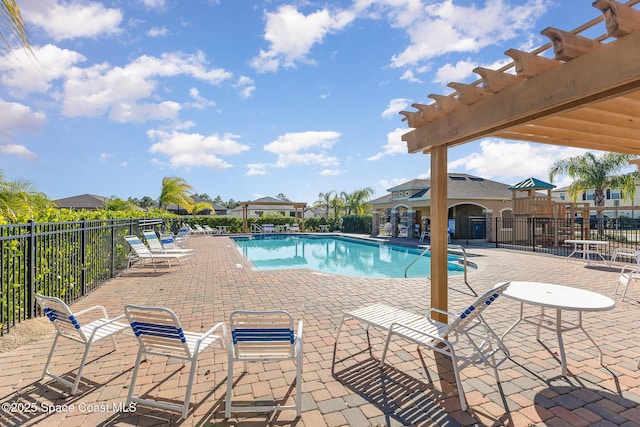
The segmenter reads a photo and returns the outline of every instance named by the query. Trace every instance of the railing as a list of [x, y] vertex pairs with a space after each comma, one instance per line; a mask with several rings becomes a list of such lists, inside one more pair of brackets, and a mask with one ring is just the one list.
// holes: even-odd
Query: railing
[[616, 248], [621, 247], [636, 248], [640, 243], [640, 219], [624, 218], [605, 218], [599, 219], [594, 217], [584, 220], [580, 217], [572, 218], [532, 218], [517, 217], [508, 219], [496, 218], [494, 222], [494, 231], [491, 243], [496, 247], [510, 249], [549, 253], [555, 255], [566, 256], [570, 254], [573, 246], [564, 242], [567, 240], [582, 239], [607, 241], [609, 243], [603, 253], [608, 258]]
[[[144, 220], [134, 219], [113, 219], [109, 220], [87, 220], [72, 222], [12, 224], [0, 226], [0, 336], [21, 321], [38, 315], [35, 294], [40, 293], [61, 298], [66, 302], [70, 303], [86, 295], [117, 274], [124, 267], [129, 249], [123, 237], [128, 234], [138, 234]], [[164, 221], [145, 221], [144, 226], [158, 225]]]
[[261, 225], [257, 223], [251, 223], [250, 226], [250, 230], [252, 234], [261, 234], [263, 230]]
[[[477, 294], [469, 284], [467, 278], [468, 264], [467, 257], [467, 253], [464, 247], [460, 245], [447, 245], [447, 252], [451, 252], [458, 251], [462, 252], [463, 256], [463, 272], [464, 282], [477, 297]], [[408, 264], [404, 271], [404, 277], [407, 278], [408, 276], [408, 270], [420, 259], [425, 255], [431, 251], [431, 246], [427, 246], [412, 262]]]

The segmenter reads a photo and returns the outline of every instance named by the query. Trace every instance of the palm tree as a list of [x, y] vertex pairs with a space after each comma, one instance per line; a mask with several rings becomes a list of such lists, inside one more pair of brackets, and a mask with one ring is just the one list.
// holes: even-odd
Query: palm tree
[[349, 200], [351, 207], [351, 213], [359, 215], [365, 214], [366, 212], [370, 210], [369, 206], [367, 202], [374, 193], [373, 189], [366, 187], [367, 188], [357, 190], [350, 194]]
[[321, 206], [326, 208], [325, 215], [327, 219], [329, 215], [330, 203], [332, 194], [337, 193], [333, 190], [331, 190], [325, 193], [321, 192], [317, 195], [319, 199], [314, 203], [314, 206]]
[[[577, 156], [555, 162], [549, 171], [550, 181], [559, 175], [566, 175], [574, 180], [567, 190], [568, 195], [575, 201], [585, 191], [594, 189], [594, 206], [599, 207], [605, 207], [605, 192], [607, 188], [619, 188], [624, 199], [634, 199], [636, 188], [636, 182], [640, 177], [638, 170], [624, 174], [620, 174], [621, 170], [629, 165], [629, 160], [634, 159], [632, 155], [616, 153], [605, 153], [597, 158], [591, 151], [581, 156]], [[603, 213], [602, 209], [597, 209], [598, 229], [600, 229]]]
[[343, 200], [336, 194], [335, 194], [333, 198], [330, 200], [329, 205], [334, 211], [334, 215], [336, 222], [338, 219], [338, 212], [342, 209], [343, 209], [345, 205]]
[[215, 213], [215, 210], [213, 206], [210, 202], [202, 201], [201, 201], [194, 204], [190, 207], [189, 213], [193, 213], [196, 214], [201, 211], [208, 210], [214, 213]]
[[7, 48], [11, 49], [11, 45], [10, 40], [14, 38], [18, 40], [22, 46], [30, 50], [30, 46], [26, 30], [25, 25], [18, 7], [15, 0], [2, 0], [0, 3], [0, 36]]
[[161, 194], [158, 200], [160, 208], [166, 208], [167, 205], [172, 203], [184, 208], [188, 211], [192, 210], [193, 202], [190, 196], [193, 189], [183, 178], [177, 177], [164, 177], [162, 183], [162, 187]]
[[0, 223], [6, 222], [13, 223], [33, 219], [37, 213], [55, 205], [44, 194], [36, 191], [35, 187], [28, 181], [24, 180], [6, 181], [0, 170]]

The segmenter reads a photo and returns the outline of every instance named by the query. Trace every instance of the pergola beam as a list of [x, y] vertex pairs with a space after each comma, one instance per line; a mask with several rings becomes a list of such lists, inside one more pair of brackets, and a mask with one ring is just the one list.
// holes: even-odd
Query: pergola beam
[[[640, 87], [640, 30], [592, 50], [568, 62], [539, 74], [463, 108], [459, 108], [447, 115], [423, 124], [419, 127], [403, 135], [402, 139], [407, 142], [409, 153], [417, 153], [438, 145], [454, 146], [495, 134], [526, 123], [570, 111], [602, 101], [637, 91]], [[639, 142], [633, 154], [640, 154]]]

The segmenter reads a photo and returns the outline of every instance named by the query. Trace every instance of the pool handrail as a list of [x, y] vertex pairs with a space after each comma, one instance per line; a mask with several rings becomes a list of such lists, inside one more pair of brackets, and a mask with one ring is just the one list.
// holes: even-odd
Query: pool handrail
[[[469, 284], [467, 278], [467, 265], [468, 267], [467, 258], [467, 253], [464, 247], [460, 245], [447, 245], [447, 252], [458, 250], [463, 253], [463, 266], [464, 282], [474, 294], [476, 296], [478, 295], [473, 288]], [[407, 265], [404, 272], [404, 277], [407, 278], [407, 274], [409, 269], [423, 256], [427, 253], [431, 251], [431, 247], [429, 244], [412, 262]]]

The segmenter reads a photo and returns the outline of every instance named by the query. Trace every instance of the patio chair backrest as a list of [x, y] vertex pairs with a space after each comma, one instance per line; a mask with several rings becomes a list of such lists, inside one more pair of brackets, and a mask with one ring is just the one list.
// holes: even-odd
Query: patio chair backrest
[[138, 236], [132, 235], [123, 236], [137, 256], [151, 257], [152, 255], [148, 247], [142, 242]]
[[82, 330], [80, 324], [68, 306], [68, 305], [58, 298], [36, 294], [36, 298], [44, 313], [52, 323], [59, 334], [74, 339], [78, 339], [84, 342], [89, 340]]
[[174, 237], [173, 234], [169, 233], [161, 233], [160, 237], [161, 245], [163, 248], [172, 249], [176, 247], [176, 242]]
[[143, 234], [147, 243], [147, 244], [151, 251], [159, 251], [163, 250], [163, 249], [162, 245], [155, 232], [156, 231], [150, 230], [145, 230], [144, 229]]
[[495, 301], [507, 288], [509, 286], [509, 282], [505, 282], [484, 293], [472, 304], [465, 310], [449, 325], [449, 330], [454, 330], [463, 331], [468, 324], [482, 313], [482, 311]]
[[185, 356], [189, 358], [192, 356], [183, 329], [177, 316], [172, 310], [162, 307], [156, 307], [138, 306], [129, 304], [125, 306], [125, 314], [135, 335], [146, 352], [153, 354], [172, 355], [184, 358]]
[[232, 343], [234, 347], [236, 358], [258, 358], [263, 359], [289, 357], [295, 357], [295, 335], [292, 316], [288, 312], [281, 310], [263, 312], [247, 311], [234, 311], [230, 317], [230, 325], [232, 336]]

